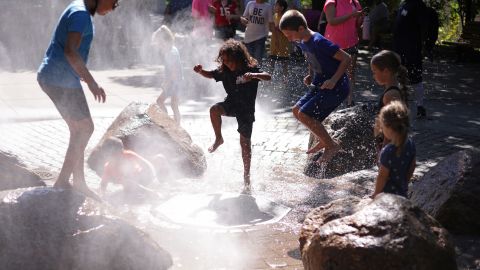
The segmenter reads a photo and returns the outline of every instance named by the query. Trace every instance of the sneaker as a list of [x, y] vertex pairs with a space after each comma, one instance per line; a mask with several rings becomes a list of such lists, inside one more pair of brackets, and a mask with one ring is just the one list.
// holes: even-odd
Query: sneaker
[[426, 109], [422, 106], [417, 106], [417, 118], [425, 118], [426, 116]]

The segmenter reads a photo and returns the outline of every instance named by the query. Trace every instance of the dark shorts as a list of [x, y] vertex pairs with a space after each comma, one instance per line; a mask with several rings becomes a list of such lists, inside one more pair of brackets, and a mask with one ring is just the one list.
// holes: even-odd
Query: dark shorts
[[237, 120], [238, 126], [237, 131], [244, 137], [250, 139], [252, 134], [253, 127], [253, 123], [255, 120], [254, 116], [254, 112], [248, 113], [247, 112], [243, 113], [244, 112], [238, 113], [238, 111], [237, 106], [236, 106], [230, 102], [226, 101], [222, 102], [215, 104], [221, 106], [224, 110], [225, 111], [225, 115], [231, 117], [235, 117]]
[[41, 89], [47, 94], [54, 104], [61, 115], [63, 119], [69, 119], [77, 121], [82, 120], [87, 118], [91, 118], [91, 116], [84, 92], [82, 88], [74, 89], [48, 85], [39, 82]]
[[347, 53], [352, 56], [354, 56], [358, 55], [359, 51], [358, 52], [358, 47], [356, 44], [355, 46], [344, 49], [343, 50]]
[[300, 109], [300, 112], [304, 113], [313, 118], [319, 121], [322, 121], [326, 118], [345, 100], [348, 95], [349, 91], [349, 84], [348, 79], [345, 74], [337, 84], [334, 89], [321, 89], [317, 87], [308, 91], [296, 104]]

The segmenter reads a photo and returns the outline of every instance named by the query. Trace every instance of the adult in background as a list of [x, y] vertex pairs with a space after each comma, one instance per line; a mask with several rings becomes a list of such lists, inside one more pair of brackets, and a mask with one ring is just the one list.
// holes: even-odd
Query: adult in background
[[376, 46], [379, 41], [382, 34], [388, 33], [390, 29], [389, 16], [389, 12], [388, 8], [386, 4], [383, 0], [376, 0], [374, 5], [368, 15], [370, 23], [370, 40], [368, 46], [370, 50], [373, 46]]
[[422, 54], [422, 46], [427, 30], [427, 25], [426, 6], [422, 0], [405, 0], [399, 7], [395, 21], [393, 33], [393, 48], [400, 56], [402, 60], [402, 64], [407, 68], [408, 74], [409, 82], [414, 90], [417, 109], [417, 117], [421, 118], [426, 117], [426, 110], [424, 106], [424, 88], [422, 75], [423, 71]]
[[258, 62], [259, 66], [261, 66], [262, 60], [265, 53], [265, 45], [269, 32], [269, 30], [274, 28], [272, 10], [272, 6], [264, 0], [255, 0], [248, 3], [241, 18], [241, 22], [246, 25], [244, 42], [251, 56], [255, 58]]
[[363, 15], [361, 4], [356, 0], [326, 0], [324, 7], [324, 12], [328, 23], [325, 30], [325, 37], [337, 45], [351, 56], [351, 62], [347, 70], [347, 74], [350, 81], [350, 89], [347, 101], [347, 106], [354, 106], [353, 98], [353, 94], [355, 83], [355, 77], [356, 61], [358, 53], [359, 34], [358, 30], [362, 23]]
[[72, 187], [69, 182], [70, 177], [73, 173], [73, 188], [88, 196], [100, 200], [96, 194], [89, 189], [85, 181], [84, 170], [84, 152], [94, 128], [87, 101], [80, 82], [81, 79], [87, 84], [96, 101], [104, 103], [106, 99], [105, 91], [95, 80], [86, 66], [90, 48], [94, 35], [93, 18], [94, 14], [105, 15], [118, 6], [118, 0], [74, 0], [63, 12], [59, 20], [49, 46], [38, 70], [37, 79], [43, 91], [48, 95], [67, 124], [70, 132], [70, 138], [63, 165], [56, 181], [54, 187], [67, 189]]

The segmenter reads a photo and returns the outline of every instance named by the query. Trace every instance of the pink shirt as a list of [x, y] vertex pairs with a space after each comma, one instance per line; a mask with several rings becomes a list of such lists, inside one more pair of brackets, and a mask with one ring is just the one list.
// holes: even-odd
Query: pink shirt
[[192, 3], [192, 16], [196, 19], [204, 19], [208, 20], [210, 19], [210, 15], [208, 10], [208, 6], [210, 5], [212, 1], [210, 0], [193, 0]]
[[[336, 25], [327, 24], [325, 32], [325, 37], [343, 49], [349, 48], [354, 46], [358, 44], [359, 40], [357, 30], [357, 24], [356, 26], [357, 17], [353, 17], [340, 24]], [[335, 17], [338, 17], [352, 13], [353, 9], [360, 10], [362, 9], [360, 3], [356, 0], [326, 0], [324, 7], [324, 13], [327, 6], [331, 4], [335, 5], [336, 1], [336, 12]]]

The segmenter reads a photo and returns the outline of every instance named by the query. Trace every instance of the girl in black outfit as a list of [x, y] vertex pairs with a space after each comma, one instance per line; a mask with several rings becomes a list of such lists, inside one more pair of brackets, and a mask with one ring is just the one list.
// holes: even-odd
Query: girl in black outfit
[[244, 165], [244, 192], [250, 192], [250, 175], [251, 153], [251, 137], [254, 120], [255, 103], [259, 81], [271, 79], [271, 75], [260, 70], [257, 66], [257, 62], [248, 52], [244, 44], [232, 39], [228, 39], [222, 46], [219, 51], [217, 58], [219, 65], [216, 69], [208, 71], [203, 69], [202, 65], [195, 65], [194, 71], [207, 78], [214, 79], [222, 82], [227, 95], [224, 101], [213, 105], [210, 109], [210, 116], [215, 135], [215, 141], [208, 150], [210, 153], [215, 151], [224, 142], [221, 131], [222, 116], [236, 117], [238, 125], [238, 131], [240, 134], [240, 143], [242, 151], [242, 157]]

